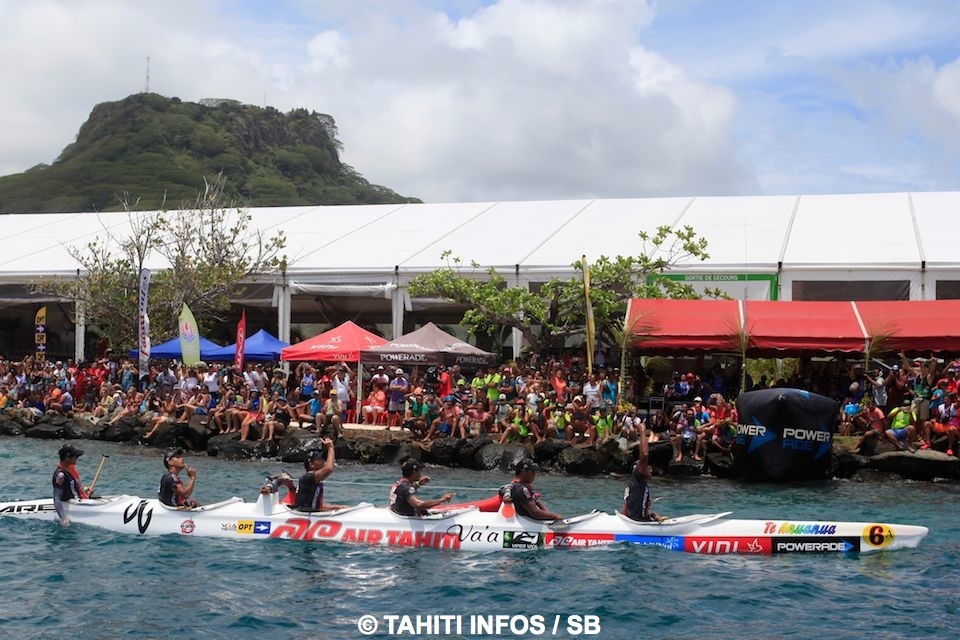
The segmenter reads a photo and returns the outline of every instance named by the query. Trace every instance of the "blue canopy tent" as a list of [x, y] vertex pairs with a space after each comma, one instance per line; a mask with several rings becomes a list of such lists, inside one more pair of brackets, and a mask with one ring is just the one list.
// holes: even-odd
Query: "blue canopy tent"
[[[282, 348], [290, 347], [289, 343], [283, 342], [262, 329], [245, 339], [244, 348], [244, 359], [256, 361], [279, 361]], [[218, 349], [204, 356], [204, 359], [215, 361], [234, 361], [236, 350], [236, 343]]]
[[[150, 351], [150, 357], [160, 359], [182, 359], [182, 352], [179, 336], [168, 341], [158, 345], [152, 345]], [[202, 360], [206, 360], [210, 358], [210, 354], [222, 348], [221, 346], [200, 336], [200, 355]], [[139, 350], [133, 350], [129, 353], [133, 359], [139, 358]]]

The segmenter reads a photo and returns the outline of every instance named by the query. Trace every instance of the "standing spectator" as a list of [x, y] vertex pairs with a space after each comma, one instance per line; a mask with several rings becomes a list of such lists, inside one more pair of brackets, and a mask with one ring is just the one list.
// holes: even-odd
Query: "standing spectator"
[[406, 397], [410, 389], [410, 384], [405, 377], [404, 371], [397, 367], [394, 379], [390, 382], [389, 389], [389, 403], [388, 408], [389, 416], [389, 420], [385, 430], [390, 430], [390, 424], [395, 418], [399, 425], [401, 412], [404, 412]]

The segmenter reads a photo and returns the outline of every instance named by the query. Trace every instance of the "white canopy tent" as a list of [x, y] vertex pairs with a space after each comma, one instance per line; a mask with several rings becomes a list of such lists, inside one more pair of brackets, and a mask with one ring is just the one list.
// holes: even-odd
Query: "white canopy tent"
[[[672, 275], [701, 287], [720, 287], [734, 297], [763, 299], [884, 298], [934, 299], [938, 297], [960, 297], [960, 267], [951, 230], [960, 208], [960, 192], [932, 192], [795, 196], [691, 197], [624, 199], [253, 208], [251, 226], [270, 235], [281, 229], [287, 234], [288, 270], [274, 281], [273, 307], [277, 308], [280, 340], [290, 340], [291, 296], [365, 296], [390, 300], [394, 335], [401, 335], [404, 313], [413, 309], [406, 286], [416, 276], [447, 264], [440, 255], [447, 250], [462, 259], [461, 268], [482, 278], [490, 266], [504, 275], [512, 286], [526, 286], [573, 274], [571, 264], [585, 254], [591, 259], [640, 252], [640, 231], [654, 232], [659, 225], [690, 226], [709, 241], [707, 262], [681, 264]], [[0, 285], [27, 285], [39, 275], [74, 275], [78, 267], [68, 248], [83, 249], [92, 239], [130, 235], [130, 219], [126, 212], [76, 214], [25, 214], [0, 216], [7, 245], [0, 263]], [[14, 301], [24, 299], [23, 290], [0, 295]], [[158, 255], [149, 267], [164, 268]]]

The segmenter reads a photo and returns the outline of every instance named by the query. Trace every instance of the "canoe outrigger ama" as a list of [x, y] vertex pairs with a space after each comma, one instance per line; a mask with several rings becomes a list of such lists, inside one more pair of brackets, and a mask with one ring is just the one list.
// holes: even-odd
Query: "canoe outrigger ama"
[[[862, 553], [916, 547], [929, 531], [926, 527], [875, 522], [843, 522], [787, 520], [743, 520], [726, 518], [731, 512], [680, 516], [657, 522], [635, 522], [622, 515], [596, 511], [550, 523], [516, 517], [510, 504], [501, 504], [497, 497], [412, 518], [397, 515], [390, 510], [365, 503], [329, 512], [300, 512], [278, 502], [274, 493], [249, 503], [238, 497], [194, 509], [171, 508], [156, 500], [127, 495], [101, 497], [67, 502], [67, 515], [72, 523], [91, 525], [118, 532], [142, 535], [174, 535], [257, 540], [275, 538], [314, 542], [336, 542], [386, 546], [481, 551], [584, 548], [623, 542], [701, 554], [759, 554], [853, 552]], [[0, 516], [57, 521], [52, 499], [0, 503]]]

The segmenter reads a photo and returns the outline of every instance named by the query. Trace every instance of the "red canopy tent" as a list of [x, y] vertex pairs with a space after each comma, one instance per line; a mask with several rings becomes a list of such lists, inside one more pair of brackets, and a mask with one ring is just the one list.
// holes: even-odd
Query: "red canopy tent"
[[663, 353], [687, 350], [739, 350], [738, 333], [742, 324], [739, 301], [720, 300], [632, 299], [628, 304], [627, 315], [627, 327], [633, 335], [630, 346], [648, 353]]
[[856, 303], [848, 301], [795, 301], [789, 302], [767, 301], [746, 301], [745, 306], [745, 332], [749, 341], [748, 353], [752, 355], [775, 355], [779, 352], [796, 353], [804, 351], [848, 352], [864, 352], [869, 337], [856, 311]]
[[932, 301], [865, 301], [856, 303], [868, 334], [883, 349], [918, 353], [936, 351], [960, 352], [960, 300], [936, 300]]
[[342, 324], [323, 333], [285, 348], [281, 352], [281, 361], [341, 361], [360, 362], [361, 352], [386, 343], [386, 340], [360, 327], [351, 321], [347, 321]]
[[767, 301], [667, 300], [635, 299], [630, 301], [627, 312], [628, 326], [635, 335], [630, 344], [631, 348], [653, 353], [685, 351], [740, 351], [740, 337], [747, 338], [747, 355], [754, 357], [795, 355], [801, 353], [865, 352], [870, 345], [876, 350], [918, 353], [936, 351], [960, 352], [960, 300], [916, 301]]

